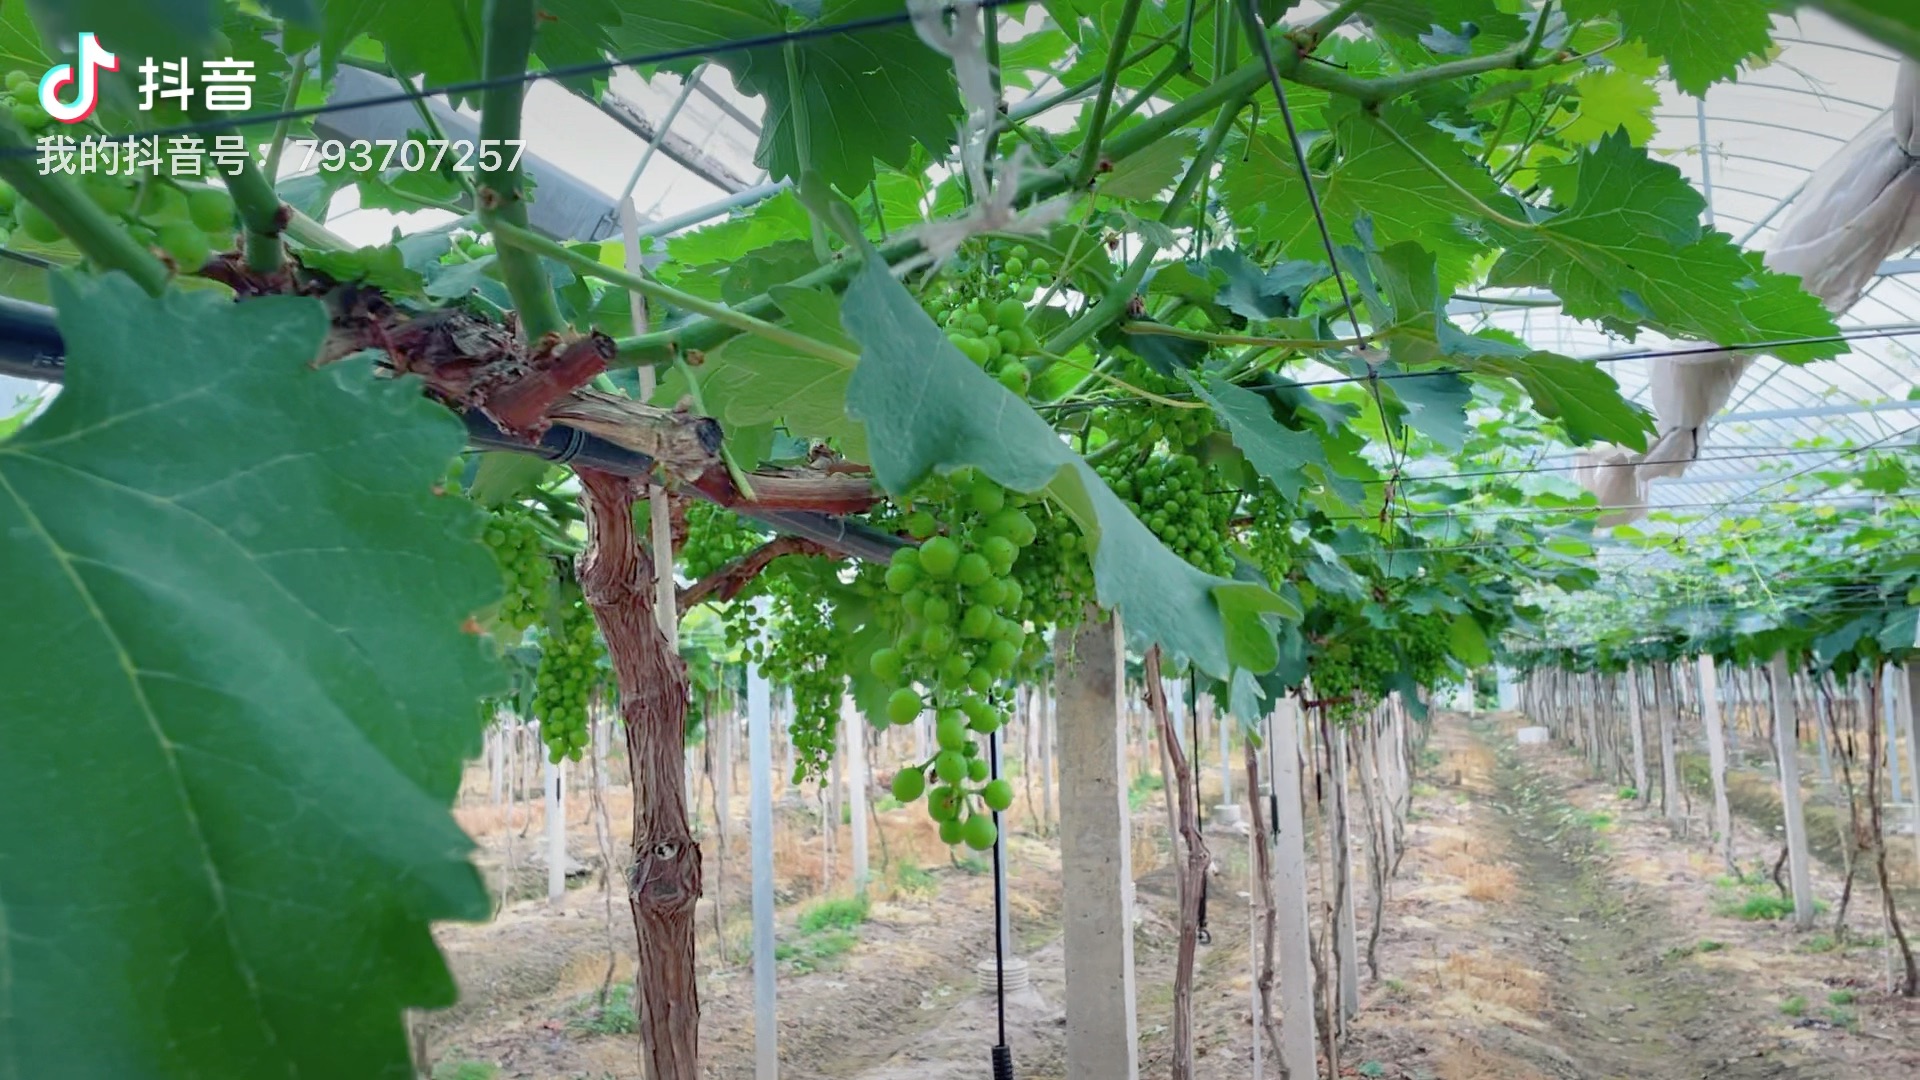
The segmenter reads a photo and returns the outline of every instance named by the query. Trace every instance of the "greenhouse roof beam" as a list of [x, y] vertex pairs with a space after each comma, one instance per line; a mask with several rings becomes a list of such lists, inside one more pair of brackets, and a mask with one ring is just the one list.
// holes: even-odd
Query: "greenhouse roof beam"
[[736, 194], [751, 186], [748, 182], [683, 137], [669, 132], [662, 135], [652, 121], [633, 103], [609, 90], [596, 104], [603, 113], [636, 136], [650, 143], [657, 141], [660, 153], [729, 194]]

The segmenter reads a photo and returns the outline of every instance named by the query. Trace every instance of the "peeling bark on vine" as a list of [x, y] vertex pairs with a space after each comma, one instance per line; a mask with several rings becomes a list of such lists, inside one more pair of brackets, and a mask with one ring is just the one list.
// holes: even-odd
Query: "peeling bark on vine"
[[1180, 870], [1180, 930], [1174, 986], [1173, 1065], [1171, 1074], [1174, 1080], [1191, 1080], [1193, 1073], [1192, 985], [1198, 942], [1199, 903], [1210, 854], [1196, 821], [1197, 796], [1193, 773], [1169, 713], [1161, 676], [1161, 659], [1157, 645], [1146, 654], [1145, 676], [1148, 705], [1156, 721], [1175, 781], [1180, 833], [1186, 849], [1186, 859]]
[[[1871, 842], [1878, 889], [1887, 926], [1898, 947], [1903, 963], [1904, 973], [1899, 983], [1900, 994], [1910, 999], [1920, 993], [1920, 968], [1900, 920], [1894, 890], [1888, 875], [1882, 801], [1879, 782], [1882, 747], [1880, 718], [1885, 669], [1877, 666], [1869, 679], [1868, 702], [1868, 768], [1867, 783]], [[1889, 753], [1898, 752], [1896, 748], [1888, 747]]]
[[690, 686], [685, 666], [663, 635], [655, 611], [655, 567], [634, 527], [633, 508], [640, 491], [626, 478], [580, 469], [589, 541], [578, 568], [582, 589], [605, 639], [620, 695], [634, 799], [629, 901], [635, 921], [640, 993], [634, 1002], [646, 1080], [698, 1080], [699, 1003], [695, 972], [695, 908], [702, 891], [702, 854], [690, 831], [683, 773], [684, 736]]
[[1259, 957], [1255, 981], [1259, 999], [1259, 1012], [1256, 1018], [1278, 1069], [1279, 1080], [1291, 1080], [1281, 1036], [1280, 1024], [1273, 1016], [1274, 962], [1277, 945], [1277, 917], [1270, 846], [1272, 839], [1260, 782], [1259, 750], [1254, 739], [1248, 738], [1244, 745], [1246, 785], [1251, 811], [1251, 834], [1259, 912]]

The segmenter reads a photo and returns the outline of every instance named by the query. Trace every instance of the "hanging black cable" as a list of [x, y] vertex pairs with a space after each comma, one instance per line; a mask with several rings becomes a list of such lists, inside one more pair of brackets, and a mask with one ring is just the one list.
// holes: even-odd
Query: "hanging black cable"
[[[997, 1042], [990, 1052], [994, 1080], [1014, 1080], [1013, 1064], [1006, 1034], [1006, 1007], [1005, 968], [1006, 946], [1004, 929], [1005, 857], [1005, 840], [1001, 811], [994, 809], [991, 816], [996, 829], [993, 863]], [[997, 731], [987, 737], [991, 780], [1001, 779], [1000, 739]]]

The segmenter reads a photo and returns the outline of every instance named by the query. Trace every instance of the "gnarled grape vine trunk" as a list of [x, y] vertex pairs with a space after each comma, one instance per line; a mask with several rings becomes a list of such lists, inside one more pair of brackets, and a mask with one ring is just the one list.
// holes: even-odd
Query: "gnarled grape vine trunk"
[[695, 977], [695, 908], [702, 891], [702, 853], [690, 831], [683, 775], [683, 750], [689, 687], [685, 664], [663, 636], [655, 612], [655, 567], [635, 530], [633, 510], [639, 491], [629, 479], [582, 468], [578, 473], [585, 497], [588, 543], [578, 568], [581, 587], [603, 634], [616, 678], [634, 796], [629, 901], [635, 921], [639, 994], [634, 1005], [646, 1080], [698, 1080], [698, 993]]

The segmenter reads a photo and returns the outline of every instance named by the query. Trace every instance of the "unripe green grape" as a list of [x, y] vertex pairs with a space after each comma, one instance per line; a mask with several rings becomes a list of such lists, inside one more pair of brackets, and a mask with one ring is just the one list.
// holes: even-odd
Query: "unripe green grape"
[[959, 751], [968, 741], [966, 724], [962, 714], [955, 710], [941, 710], [942, 714], [936, 723], [936, 742], [943, 751]]
[[903, 687], [894, 691], [890, 696], [887, 703], [887, 716], [895, 725], [904, 725], [913, 722], [923, 710], [923, 700], [918, 692], [909, 687]]
[[945, 784], [932, 788], [928, 796], [928, 814], [935, 822], [956, 819], [963, 806], [962, 794], [958, 788]]
[[928, 540], [922, 545], [919, 556], [921, 567], [929, 576], [937, 580], [946, 580], [952, 576], [962, 556], [958, 544], [948, 537], [937, 536]]
[[875, 651], [870, 658], [869, 667], [872, 674], [884, 682], [897, 682], [901, 675], [904, 663], [903, 657], [895, 648], [884, 647]]
[[942, 596], [930, 595], [923, 603], [920, 617], [933, 626], [943, 626], [951, 621], [953, 617], [952, 604]]
[[956, 819], [950, 818], [939, 822], [938, 833], [942, 843], [952, 846], [960, 844], [966, 835], [964, 826]]
[[994, 576], [992, 566], [984, 555], [977, 552], [969, 552], [959, 558], [954, 577], [962, 584], [970, 587], [982, 585]]
[[39, 243], [52, 243], [61, 239], [62, 233], [59, 227], [36, 205], [30, 202], [22, 202], [17, 207], [15, 213], [16, 226], [30, 239]]
[[984, 851], [992, 848], [998, 837], [998, 831], [990, 815], [976, 813], [968, 817], [963, 827], [962, 838], [967, 846], [977, 851]]
[[997, 812], [1006, 812], [1013, 802], [1013, 788], [1006, 779], [995, 779], [985, 785], [981, 792], [982, 799], [988, 807]]
[[894, 777], [891, 787], [893, 797], [903, 803], [910, 803], [918, 799], [925, 790], [926, 782], [924, 774], [918, 766], [900, 770]]
[[977, 757], [968, 762], [968, 780], [977, 783], [985, 781], [989, 775], [990, 771], [988, 762]]
[[959, 783], [968, 777], [968, 769], [967, 758], [957, 750], [945, 750], [935, 757], [935, 772], [941, 781], [950, 785]]

